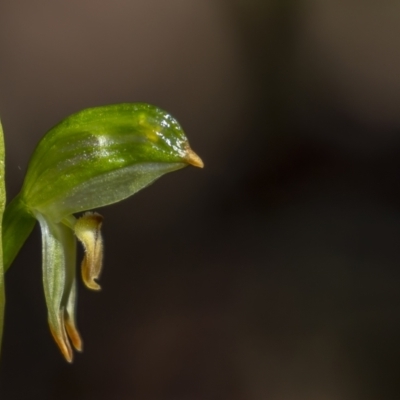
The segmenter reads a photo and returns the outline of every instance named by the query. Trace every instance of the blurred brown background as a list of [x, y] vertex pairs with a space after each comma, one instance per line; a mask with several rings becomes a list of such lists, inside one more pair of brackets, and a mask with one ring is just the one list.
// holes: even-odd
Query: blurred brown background
[[100, 294], [79, 287], [78, 322], [86, 347], [70, 366], [65, 363], [49, 334], [41, 282], [40, 232], [37, 228], [7, 275], [7, 309], [0, 375], [0, 400], [28, 399], [247, 400], [307, 400], [400, 399], [400, 157], [400, 3], [395, 1], [317, 0], [75, 0], [2, 0], [0, 4], [0, 112], [6, 134], [8, 198], [18, 193], [33, 148], [46, 131], [64, 117], [83, 108], [119, 102], [146, 101], [168, 110], [182, 123], [192, 145], [205, 161], [205, 170], [190, 168], [167, 176], [129, 200], [104, 209], [105, 265]]

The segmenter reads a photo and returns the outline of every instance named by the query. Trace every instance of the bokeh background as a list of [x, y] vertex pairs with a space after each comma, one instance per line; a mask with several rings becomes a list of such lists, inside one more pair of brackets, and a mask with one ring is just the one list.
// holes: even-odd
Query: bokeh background
[[0, 375], [0, 400], [26, 399], [249, 400], [363, 400], [400, 398], [400, 37], [400, 3], [395, 1], [319, 0], [17, 0], [0, 1], [0, 111], [6, 135], [8, 198], [18, 193], [34, 146], [46, 131], [64, 117], [83, 108], [111, 103], [145, 101], [166, 109], [180, 120], [196, 152], [205, 160], [205, 170], [189, 168], [167, 176], [129, 200], [104, 209], [105, 266], [99, 294], [79, 286], [78, 323], [86, 347], [70, 366], [63, 360], [48, 331], [41, 281], [41, 236], [37, 227], [7, 275], [7, 309]]

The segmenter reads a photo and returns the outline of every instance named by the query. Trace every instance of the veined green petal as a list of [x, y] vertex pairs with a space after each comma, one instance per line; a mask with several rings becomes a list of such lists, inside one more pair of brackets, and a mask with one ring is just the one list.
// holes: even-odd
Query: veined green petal
[[[3, 217], [3, 213], [6, 199], [5, 184], [4, 164], [5, 160], [4, 143], [3, 132], [1, 121], [0, 122], [0, 222]], [[0, 224], [0, 347], [1, 343], [2, 336], [4, 319], [5, 299], [4, 276], [3, 260], [2, 239], [2, 224]]]
[[[72, 351], [68, 337], [65, 322], [66, 312], [68, 312], [67, 318], [69, 322], [69, 326], [73, 326], [77, 335], [73, 316], [69, 315], [75, 305], [75, 290], [74, 285], [76, 270], [75, 272], [76, 242], [72, 230], [63, 224], [54, 223], [46, 217], [37, 213], [37, 218], [40, 224], [42, 233], [43, 281], [45, 295], [48, 312], [48, 319], [51, 331], [53, 336], [65, 358], [70, 362], [72, 361]], [[75, 344], [77, 341], [75, 337], [71, 337]]]
[[184, 163], [141, 163], [112, 171], [106, 174], [102, 174], [71, 188], [68, 192], [64, 192], [62, 196], [56, 196], [50, 201], [34, 206], [40, 212], [44, 212], [54, 220], [59, 221], [71, 214], [93, 209], [115, 203], [129, 197], [152, 183], [164, 174], [180, 169], [186, 166]]
[[67, 118], [48, 132], [38, 145], [31, 160], [21, 193], [24, 203], [33, 210], [49, 216], [57, 221], [72, 213], [83, 211], [117, 202], [133, 194], [151, 183], [165, 173], [176, 170], [190, 164], [202, 167], [202, 162], [190, 148], [186, 136], [177, 121], [165, 112], [151, 105], [139, 103], [127, 103], [100, 107], [84, 110]]

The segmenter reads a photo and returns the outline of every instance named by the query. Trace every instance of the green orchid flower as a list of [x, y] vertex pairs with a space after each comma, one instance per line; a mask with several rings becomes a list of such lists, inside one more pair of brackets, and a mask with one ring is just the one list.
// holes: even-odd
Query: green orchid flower
[[3, 258], [5, 271], [9, 267], [38, 220], [42, 235], [43, 280], [50, 330], [64, 357], [71, 363], [73, 356], [72, 346], [78, 351], [82, 350], [82, 343], [75, 321], [76, 295], [76, 240], [83, 244], [85, 255], [81, 267], [83, 281], [89, 289], [96, 290], [100, 288], [97, 282], [101, 272], [103, 247], [101, 232], [102, 217], [98, 213], [88, 212], [77, 218], [74, 214], [87, 211], [123, 200], [145, 187], [166, 173], [180, 169], [188, 165], [203, 167], [202, 161], [191, 149], [181, 127], [175, 119], [165, 112], [151, 105], [136, 103], [112, 105], [84, 110], [67, 118], [48, 132], [39, 143], [29, 164], [22, 190], [6, 208], [3, 221]]

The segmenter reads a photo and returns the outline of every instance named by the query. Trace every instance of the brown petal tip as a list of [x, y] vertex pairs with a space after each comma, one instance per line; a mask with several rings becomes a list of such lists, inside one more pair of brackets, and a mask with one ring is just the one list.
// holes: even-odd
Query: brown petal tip
[[83, 348], [82, 340], [79, 333], [76, 328], [74, 323], [69, 318], [65, 318], [65, 328], [68, 335], [75, 349], [80, 352], [84, 349]]
[[72, 363], [73, 359], [73, 353], [67, 338], [66, 339], [65, 334], [63, 335], [54, 330], [52, 326], [50, 326], [50, 330], [54, 339], [67, 362]]
[[190, 164], [196, 167], [203, 168], [204, 166], [204, 164], [200, 157], [195, 153], [192, 149], [188, 148], [186, 154], [186, 161]]

